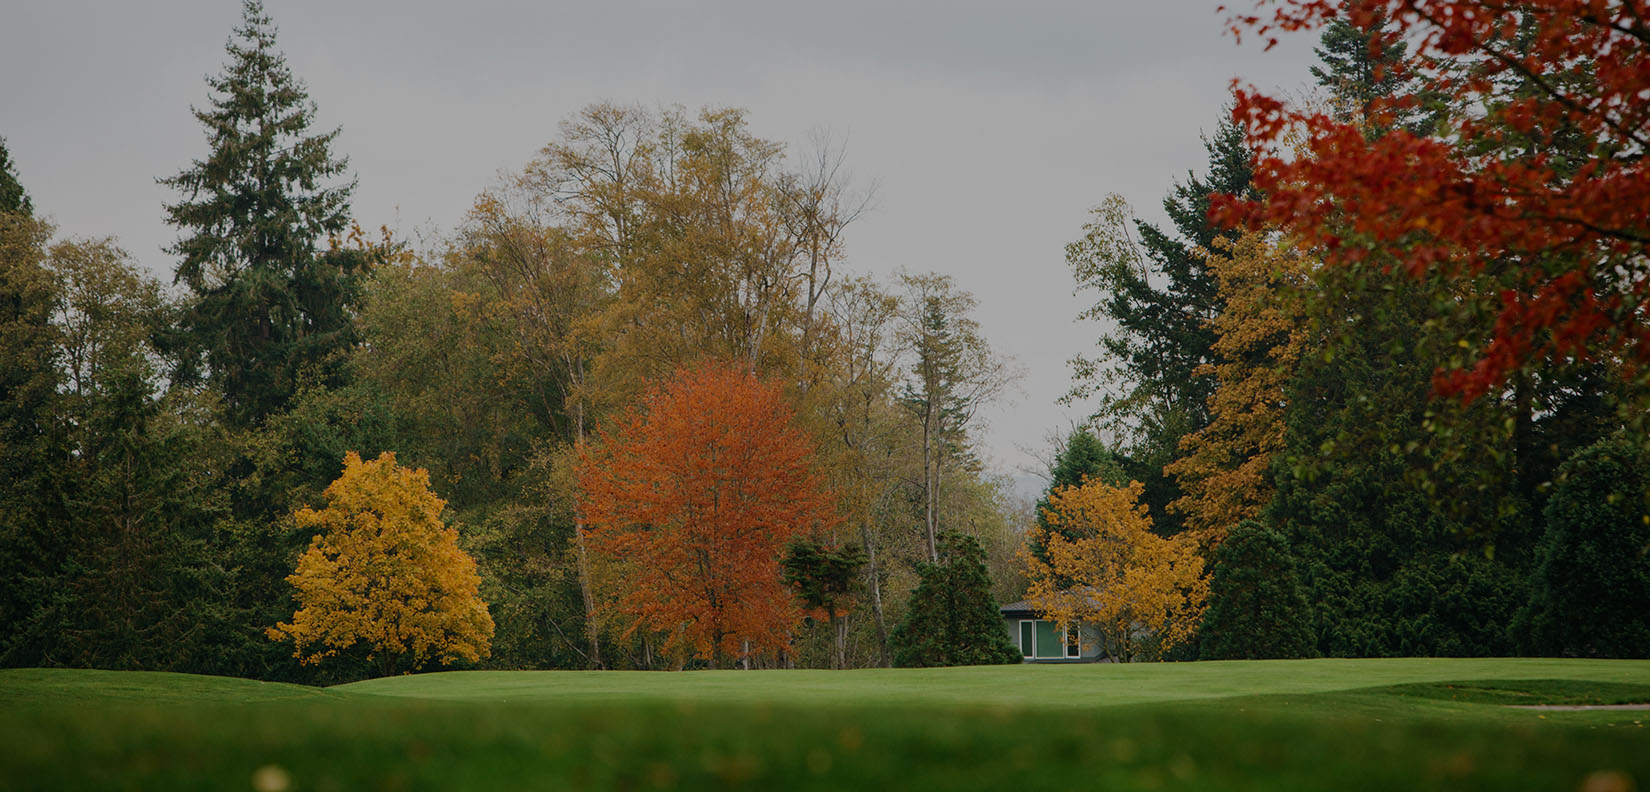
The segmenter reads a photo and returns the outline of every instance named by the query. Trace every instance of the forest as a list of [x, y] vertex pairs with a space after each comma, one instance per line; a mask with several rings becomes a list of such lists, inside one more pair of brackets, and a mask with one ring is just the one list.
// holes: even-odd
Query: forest
[[548, 669], [833, 668], [1021, 662], [996, 608], [1023, 599], [1058, 624], [1095, 624], [1110, 660], [1429, 656], [1650, 657], [1650, 77], [1650, 25], [1627, 4], [1550, 2], [1484, 15], [1469, 0], [1281, 2], [1229, 20], [1238, 40], [1318, 35], [1310, 92], [1289, 101], [1236, 84], [1228, 107], [1208, 107], [1207, 168], [1166, 183], [1166, 226], [1141, 220], [1121, 195], [1103, 195], [1064, 250], [1097, 344], [1073, 363], [1071, 400], [1098, 399], [1099, 411], [1049, 449], [1048, 487], [1033, 506], [981, 460], [979, 413], [1012, 386], [1020, 368], [983, 335], [974, 297], [943, 272], [854, 273], [844, 251], [871, 198], [846, 177], [844, 149], [800, 151], [753, 134], [747, 109], [597, 103], [570, 112], [538, 154], [477, 196], [459, 224], [418, 243], [352, 218], [353, 178], [259, 0], [249, 0], [196, 117], [206, 138], [198, 158], [167, 177], [173, 281], [144, 273], [114, 239], [60, 236], [0, 147], [0, 665], [180, 671], [324, 685], [431, 668]]

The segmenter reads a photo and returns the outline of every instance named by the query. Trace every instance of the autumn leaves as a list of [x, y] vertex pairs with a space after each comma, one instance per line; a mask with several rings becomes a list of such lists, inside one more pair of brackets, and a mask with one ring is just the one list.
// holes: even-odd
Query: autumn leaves
[[667, 381], [650, 389], [639, 405], [579, 455], [579, 500], [592, 550], [601, 559], [599, 579], [603, 616], [617, 620], [625, 638], [640, 630], [664, 635], [664, 652], [705, 659], [712, 669], [753, 654], [782, 655], [802, 614], [782, 576], [779, 560], [782, 548], [793, 539], [824, 537], [837, 523], [834, 500], [813, 468], [813, 443], [795, 425], [777, 387], [727, 363], [707, 362], [681, 369]]
[[[799, 541], [828, 544], [840, 521], [834, 496], [814, 468], [815, 446], [794, 420], [779, 387], [732, 363], [711, 360], [688, 366], [649, 388], [638, 404], [579, 449], [576, 477], [584, 537], [592, 556], [596, 614], [626, 640], [639, 633], [662, 637], [661, 651], [682, 666], [696, 659], [716, 669], [756, 656], [783, 659], [805, 614], [780, 565], [785, 547]], [[476, 562], [459, 548], [457, 532], [440, 521], [445, 503], [430, 490], [427, 472], [399, 467], [392, 452], [366, 463], [351, 452], [342, 476], [326, 490], [327, 506], [297, 512], [298, 525], [320, 531], [289, 578], [301, 606], [292, 619], [268, 630], [271, 639], [293, 641], [297, 658], [313, 664], [359, 643], [368, 646], [383, 673], [485, 658], [495, 626], [478, 593]], [[1195, 533], [1164, 540], [1151, 532], [1137, 482], [1122, 488], [1094, 481], [1052, 492], [1046, 512], [1050, 528], [1031, 537], [1046, 553], [1022, 552], [1031, 577], [1031, 600], [1061, 623], [1099, 624], [1110, 651], [1122, 657], [1153, 655], [1188, 638], [1197, 623], [1208, 590]]]
[[293, 641], [297, 658], [313, 664], [358, 644], [367, 645], [382, 674], [422, 667], [433, 659], [447, 665], [461, 659], [473, 662], [487, 655], [495, 624], [478, 595], [479, 581], [475, 561], [458, 547], [458, 533], [440, 520], [445, 503], [430, 490], [427, 471], [402, 468], [389, 451], [369, 463], [350, 451], [342, 475], [324, 493], [329, 505], [319, 510], [304, 508], [295, 514], [299, 527], [319, 530], [288, 580], [295, 588], [300, 607], [290, 623], [280, 623], [266, 632], [271, 639]]
[[[599, 618], [612, 620], [627, 639], [638, 630], [663, 636], [665, 653], [705, 660], [711, 667], [761, 652], [777, 656], [786, 652], [802, 612], [780, 572], [780, 551], [793, 539], [823, 539], [838, 521], [834, 501], [812, 467], [814, 450], [775, 386], [732, 364], [711, 361], [688, 367], [649, 389], [639, 404], [580, 451], [577, 478], [586, 539], [596, 559]], [[359, 643], [367, 645], [384, 673], [486, 657], [494, 626], [479, 592], [475, 561], [458, 547], [456, 531], [440, 522], [445, 503], [430, 490], [427, 472], [399, 467], [392, 452], [366, 463], [352, 452], [346, 457], [344, 474], [326, 490], [327, 507], [297, 512], [298, 526], [319, 531], [289, 579], [301, 606], [291, 621], [267, 630], [272, 639], [293, 641], [297, 658], [313, 664]]]

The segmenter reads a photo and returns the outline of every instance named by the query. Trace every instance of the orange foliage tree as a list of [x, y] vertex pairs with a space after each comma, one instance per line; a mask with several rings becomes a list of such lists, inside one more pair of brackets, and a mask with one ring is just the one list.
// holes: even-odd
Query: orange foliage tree
[[667, 651], [690, 651], [716, 668], [723, 659], [789, 650], [790, 634], [802, 615], [780, 571], [783, 547], [794, 538], [822, 535], [837, 523], [833, 502], [812, 467], [813, 443], [796, 427], [777, 387], [727, 364], [711, 362], [680, 369], [670, 379], [649, 389], [640, 404], [580, 453], [579, 502], [591, 550], [617, 572], [603, 606], [623, 620], [626, 637], [642, 629], [664, 635]]
[[[1261, 0], [1255, 12], [1232, 17], [1233, 33], [1314, 30], [1339, 18], [1372, 33], [1370, 54], [1405, 45], [1415, 56], [1393, 66], [1423, 91], [1461, 109], [1435, 134], [1422, 136], [1402, 128], [1370, 135], [1416, 107], [1416, 93], [1376, 99], [1357, 120], [1295, 107], [1252, 89], [1237, 91], [1233, 118], [1257, 147], [1253, 181], [1265, 198], [1254, 201], [1216, 196], [1216, 216], [1289, 230], [1323, 253], [1328, 264], [1353, 265], [1390, 255], [1413, 275], [1440, 275], [1454, 279], [1490, 277], [1497, 286], [1472, 297], [1497, 315], [1492, 334], [1468, 345], [1475, 357], [1439, 371], [1434, 383], [1441, 392], [1471, 397], [1494, 390], [1516, 371], [1548, 359], [1622, 358], [1650, 364], [1650, 107], [1650, 5], [1642, 0], [1544, 0], [1511, 4], [1502, 0]], [[1282, 145], [1290, 135], [1301, 135], [1301, 146]]]
[[1169, 505], [1186, 516], [1188, 528], [1202, 532], [1205, 544], [1217, 544], [1232, 525], [1257, 516], [1273, 496], [1269, 473], [1273, 456], [1285, 446], [1285, 387], [1307, 342], [1303, 288], [1308, 288], [1309, 263], [1288, 243], [1261, 232], [1250, 232], [1233, 241], [1218, 240], [1226, 255], [1209, 256], [1210, 267], [1218, 279], [1224, 310], [1209, 324], [1218, 336], [1212, 348], [1218, 359], [1197, 369], [1198, 376], [1214, 376], [1219, 383], [1209, 401], [1211, 423], [1180, 441], [1184, 455], [1167, 466], [1164, 472], [1177, 478], [1185, 495]]
[[[1202, 617], [1208, 594], [1208, 582], [1195, 537], [1188, 533], [1165, 539], [1152, 533], [1147, 507], [1139, 502], [1144, 487], [1138, 482], [1117, 488], [1092, 479], [1080, 485], [1060, 488], [1051, 492], [1044, 513], [1048, 527], [1033, 528], [1019, 554], [1026, 565], [1030, 585], [1027, 600], [1038, 613], [1067, 626], [1085, 622], [1098, 626], [1107, 650], [1123, 661], [1157, 656], [1190, 638]], [[1046, 560], [1029, 550], [1033, 541], [1043, 543]]]
[[443, 525], [439, 517], [446, 503], [431, 491], [426, 470], [399, 467], [391, 451], [368, 463], [349, 451], [342, 475], [323, 492], [329, 504], [319, 511], [305, 507], [295, 514], [299, 527], [320, 529], [288, 580], [295, 588], [299, 607], [290, 623], [280, 623], [266, 631], [271, 640], [293, 640], [297, 659], [313, 664], [363, 642], [383, 673], [393, 673], [398, 666], [415, 670], [435, 659], [445, 666], [461, 659], [473, 662], [489, 655], [494, 625], [486, 604], [478, 597], [479, 581], [475, 561], [457, 546], [457, 531]]

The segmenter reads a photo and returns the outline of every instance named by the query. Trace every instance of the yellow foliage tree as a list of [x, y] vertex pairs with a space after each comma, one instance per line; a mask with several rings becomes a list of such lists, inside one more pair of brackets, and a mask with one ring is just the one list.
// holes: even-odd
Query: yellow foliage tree
[[1309, 262], [1291, 244], [1254, 231], [1223, 246], [1227, 255], [1207, 257], [1226, 305], [1223, 313], [1209, 324], [1218, 336], [1213, 348], [1218, 361], [1198, 367], [1197, 375], [1217, 377], [1218, 385], [1209, 402], [1211, 421], [1206, 427], [1181, 439], [1184, 456], [1165, 467], [1165, 473], [1177, 478], [1185, 494], [1170, 504], [1170, 508], [1185, 515], [1187, 527], [1198, 532], [1205, 545], [1218, 544], [1228, 527], [1257, 516], [1273, 496], [1267, 471], [1284, 442], [1284, 387], [1293, 373], [1306, 341], [1302, 289], [1308, 284]]
[[[1152, 533], [1147, 507], [1139, 502], [1144, 487], [1136, 481], [1125, 487], [1113, 487], [1095, 479], [1081, 485], [1054, 489], [1044, 510], [1048, 528], [1033, 528], [1019, 554], [1031, 579], [1028, 600], [1036, 612], [1067, 627], [1084, 622], [1097, 625], [1104, 641], [1102, 649], [1125, 661], [1140, 657], [1156, 657], [1187, 640], [1195, 630], [1206, 605], [1208, 582], [1196, 539], [1187, 533], [1166, 539]], [[1030, 550], [1031, 542], [1041, 542], [1046, 549], [1046, 562]]]
[[456, 530], [444, 526], [439, 518], [446, 503], [431, 491], [426, 470], [399, 467], [390, 451], [367, 463], [352, 451], [346, 455], [344, 473], [324, 491], [329, 505], [318, 511], [306, 507], [295, 514], [299, 527], [320, 529], [288, 580], [295, 588], [299, 607], [292, 621], [266, 630], [271, 640], [293, 640], [297, 659], [315, 664], [361, 642], [384, 674], [394, 673], [399, 666], [415, 671], [434, 659], [446, 666], [460, 659], [475, 661], [489, 654], [494, 625], [486, 604], [478, 596], [479, 580], [475, 561], [458, 547]]

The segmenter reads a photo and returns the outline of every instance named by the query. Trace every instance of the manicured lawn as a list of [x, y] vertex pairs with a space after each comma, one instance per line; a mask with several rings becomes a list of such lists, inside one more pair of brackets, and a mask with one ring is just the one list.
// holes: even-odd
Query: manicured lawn
[[463, 672], [400, 677], [321, 689], [184, 675], [24, 669], [0, 673], [0, 789], [135, 788], [170, 789], [250, 789], [255, 781], [289, 789], [1061, 789], [1577, 789], [1585, 781], [1650, 783], [1650, 711], [1526, 711], [1506, 704], [1650, 702], [1650, 661], [1403, 659], [903, 670], [652, 673], [584, 672]]

